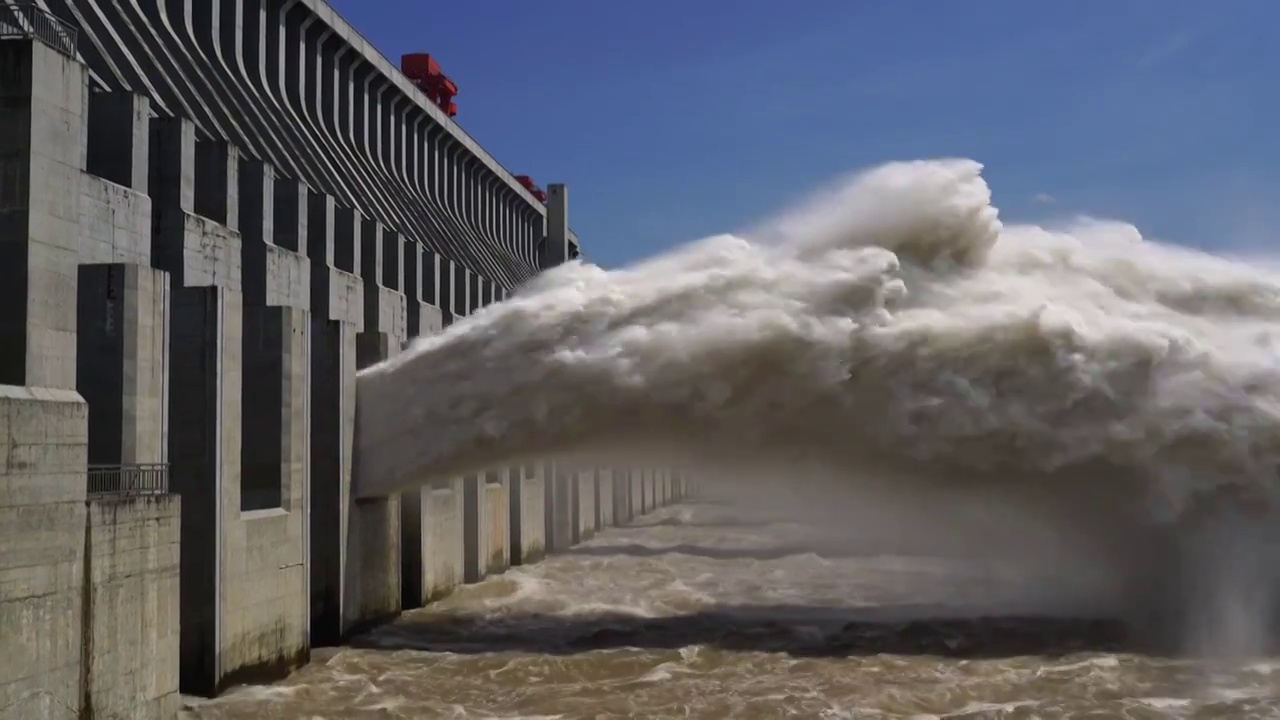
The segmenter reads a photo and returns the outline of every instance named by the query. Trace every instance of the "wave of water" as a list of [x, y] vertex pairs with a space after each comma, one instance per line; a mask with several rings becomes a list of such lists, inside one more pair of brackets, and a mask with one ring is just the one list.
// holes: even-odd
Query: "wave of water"
[[934, 491], [1027, 497], [1066, 509], [1098, 531], [1181, 519], [1206, 496], [1268, 507], [1275, 496], [1280, 446], [1280, 273], [1144, 239], [1132, 225], [1088, 220], [1060, 230], [1002, 224], [976, 161], [947, 160], [890, 164], [867, 171], [750, 233], [710, 237], [644, 263], [612, 271], [576, 262], [546, 272], [507, 301], [487, 308], [359, 376], [358, 454], [360, 493], [381, 494], [422, 481], [549, 453], [639, 454], [659, 451], [684, 459], [740, 468], [782, 467], [800, 458], [927, 499]]

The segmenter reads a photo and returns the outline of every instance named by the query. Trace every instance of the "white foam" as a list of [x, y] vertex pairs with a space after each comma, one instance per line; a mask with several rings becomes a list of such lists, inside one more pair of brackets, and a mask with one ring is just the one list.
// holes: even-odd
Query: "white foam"
[[[940, 161], [893, 164], [875, 169], [747, 237], [717, 236], [632, 267], [610, 272], [577, 262], [552, 270], [506, 302], [494, 305], [360, 375], [360, 492], [385, 493], [428, 477], [485, 467], [502, 458], [613, 447], [670, 447], [735, 458], [784, 447], [884, 462], [921, 461], [967, 471], [1037, 474], [1098, 462], [1158, 480], [1159, 497], [1176, 505], [1199, 485], [1270, 480], [1280, 444], [1280, 275], [1145, 240], [1131, 226], [1089, 220], [1057, 233], [1036, 227], [1001, 227], [977, 162]], [[1097, 482], [1130, 480], [1118, 474]]]
[[[749, 233], [711, 237], [634, 266], [611, 271], [576, 262], [551, 270], [511, 297], [359, 374], [357, 493], [380, 496], [424, 481], [552, 455], [667, 456], [738, 468], [740, 477], [792, 466], [797, 457], [944, 504], [946, 495], [1023, 496], [1074, 509], [1075, 521], [1107, 528], [1179, 518], [1203, 495], [1230, 485], [1253, 499], [1271, 500], [1280, 454], [1280, 276], [1277, 272], [1147, 240], [1129, 224], [1085, 219], [1061, 229], [1001, 225], [978, 163], [966, 159], [889, 164], [863, 173]], [[788, 483], [788, 473], [775, 472], [768, 482]]]

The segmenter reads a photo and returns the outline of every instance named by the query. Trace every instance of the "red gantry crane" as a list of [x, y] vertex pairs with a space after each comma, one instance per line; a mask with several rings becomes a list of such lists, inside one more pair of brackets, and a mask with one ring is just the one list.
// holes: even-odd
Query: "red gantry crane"
[[547, 200], [547, 195], [541, 188], [536, 185], [530, 176], [526, 175], [518, 175], [514, 177], [525, 189], [539, 201], [545, 204]]
[[[409, 53], [401, 56], [401, 72], [412, 82], [435, 104], [451, 118], [457, 115], [457, 104], [452, 100], [458, 93], [458, 87], [448, 76], [443, 73], [438, 62], [428, 53]], [[514, 178], [534, 197], [540, 202], [546, 204], [547, 196], [544, 190], [537, 186], [530, 176], [520, 174]]]
[[443, 73], [437, 61], [429, 53], [413, 53], [403, 55], [401, 59], [401, 71], [409, 79], [435, 104], [451, 118], [457, 115], [457, 106], [453, 99], [458, 93], [458, 87], [448, 76]]

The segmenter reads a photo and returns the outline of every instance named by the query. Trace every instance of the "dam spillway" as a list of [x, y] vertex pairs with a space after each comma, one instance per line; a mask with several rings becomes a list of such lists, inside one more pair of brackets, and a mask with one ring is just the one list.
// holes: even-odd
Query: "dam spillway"
[[90, 0], [0, 2], [0, 426], [0, 648], [0, 718], [174, 716], [180, 692], [213, 696], [231, 684], [288, 673], [322, 646], [514, 564], [528, 563], [686, 495], [688, 482], [669, 467], [589, 467], [548, 460], [456, 478], [424, 479], [424, 487], [384, 498], [351, 498], [356, 372], [492, 303], [501, 302], [520, 284], [582, 252], [568, 221], [568, 189], [552, 184], [544, 204], [321, 0], [224, 0], [208, 3]]

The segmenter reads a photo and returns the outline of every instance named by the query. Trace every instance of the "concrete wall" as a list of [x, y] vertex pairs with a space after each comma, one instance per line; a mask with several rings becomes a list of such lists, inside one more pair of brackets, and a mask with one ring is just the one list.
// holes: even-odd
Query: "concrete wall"
[[157, 720], [173, 718], [181, 702], [178, 694], [179, 628], [180, 499], [175, 495], [152, 495], [139, 497], [97, 498], [88, 503], [88, 538], [85, 563], [86, 593], [82, 615], [86, 634], [83, 654], [87, 689], [82, 717]]
[[[183, 692], [212, 695], [234, 683], [281, 676], [305, 661], [312, 646], [336, 642], [367, 625], [442, 595], [468, 577], [474, 580], [567, 546], [607, 524], [599, 481], [556, 463], [514, 479], [507, 468], [472, 483], [472, 505], [462, 481], [425, 481], [406, 508], [398, 497], [356, 501], [351, 495], [356, 433], [356, 371], [399, 352], [406, 342], [507, 293], [453, 259], [427, 253], [420, 241], [282, 172], [244, 147], [130, 92], [90, 92], [85, 67], [39, 42], [5, 39], [0, 44], [0, 161], [6, 184], [0, 196], [0, 585], [0, 719], [72, 715], [164, 716], [172, 704], [174, 676]], [[90, 465], [155, 464], [180, 499], [87, 500], [86, 471]], [[125, 627], [114, 612], [139, 598], [151, 621]], [[561, 207], [557, 236], [572, 239]]]
[[85, 84], [84, 71], [74, 61], [32, 40], [0, 40], [0, 175], [4, 189], [0, 198], [0, 614], [0, 719], [76, 716], [81, 703], [83, 572], [86, 515], [87, 407], [76, 389], [76, 245]]
[[[87, 407], [73, 391], [5, 386], [0, 386], [0, 452], [5, 470], [0, 491], [0, 633], [4, 633], [0, 661], [0, 716], [3, 720], [71, 716], [80, 703], [81, 623], [85, 516], [85, 470], [87, 447]], [[31, 460], [13, 464], [12, 459], [25, 457]]]

